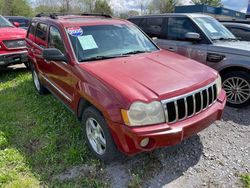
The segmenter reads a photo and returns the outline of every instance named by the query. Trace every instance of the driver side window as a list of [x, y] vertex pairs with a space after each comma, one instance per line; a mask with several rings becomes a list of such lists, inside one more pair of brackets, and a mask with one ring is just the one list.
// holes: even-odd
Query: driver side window
[[170, 40], [174, 40], [185, 41], [185, 37], [186, 33], [191, 32], [197, 32], [193, 24], [190, 19], [181, 17], [178, 17], [174, 18], [169, 18], [168, 21], [168, 39]]
[[48, 48], [54, 48], [58, 49], [63, 53], [65, 53], [65, 49], [64, 44], [62, 38], [58, 29], [53, 26], [51, 26], [49, 31], [48, 44]]

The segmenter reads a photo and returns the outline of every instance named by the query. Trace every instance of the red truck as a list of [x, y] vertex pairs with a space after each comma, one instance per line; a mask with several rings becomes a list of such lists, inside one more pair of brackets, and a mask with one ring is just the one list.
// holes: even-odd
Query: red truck
[[174, 145], [202, 130], [221, 118], [226, 101], [225, 93], [221, 86], [221, 78], [216, 71], [195, 61], [168, 51], [160, 49], [143, 33], [133, 24], [125, 20], [115, 19], [109, 16], [100, 14], [94, 15], [85, 14], [79, 15], [40, 15], [32, 20], [28, 30], [27, 39], [28, 56], [31, 61], [31, 67], [35, 88], [41, 94], [45, 94], [48, 90], [60, 99], [76, 116], [82, 124], [83, 132], [89, 147], [95, 156], [105, 161], [111, 161], [122, 153], [129, 155], [144, 151], [150, 151], [156, 148]]
[[26, 30], [15, 27], [18, 26], [18, 23], [14, 23], [14, 25], [11, 23], [6, 19], [4, 17], [0, 16], [0, 68], [3, 68], [12, 65], [21, 63], [25, 63], [27, 66], [27, 60], [28, 62], [27, 56], [26, 43], [25, 39], [26, 35]]

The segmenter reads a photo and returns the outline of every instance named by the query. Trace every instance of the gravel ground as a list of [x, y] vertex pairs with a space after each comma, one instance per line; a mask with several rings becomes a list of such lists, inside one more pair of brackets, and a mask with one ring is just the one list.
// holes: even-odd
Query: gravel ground
[[[245, 173], [250, 173], [250, 106], [243, 109], [235, 109], [227, 107], [222, 120], [216, 122], [208, 128], [196, 135], [184, 141], [180, 144], [176, 146], [167, 148], [159, 149], [151, 153], [144, 153], [125, 160], [107, 165], [102, 169], [105, 173], [103, 179], [109, 179], [109, 184], [113, 187], [121, 188], [122, 187], [150, 187], [154, 188], [161, 187], [169, 188], [190, 187], [223, 187], [227, 188], [242, 187], [239, 175]], [[60, 177], [69, 178], [68, 176], [81, 176], [88, 171], [89, 167], [74, 167], [74, 169], [80, 168], [83, 174], [76, 172], [72, 175], [72, 170], [67, 171], [63, 174], [59, 175]]]

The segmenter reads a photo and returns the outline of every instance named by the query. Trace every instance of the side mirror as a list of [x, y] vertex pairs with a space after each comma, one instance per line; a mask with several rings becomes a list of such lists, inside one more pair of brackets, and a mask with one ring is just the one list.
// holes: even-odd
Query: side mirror
[[187, 41], [196, 42], [200, 41], [201, 39], [200, 34], [191, 32], [187, 32], [189, 33], [186, 33], [185, 38]]
[[46, 48], [48, 49], [44, 49], [42, 55], [43, 58], [48, 61], [62, 61], [67, 62], [68, 60], [67, 56], [66, 58], [65, 56], [61, 51], [55, 48]]
[[20, 24], [17, 22], [12, 22], [12, 24], [16, 27], [20, 27]]

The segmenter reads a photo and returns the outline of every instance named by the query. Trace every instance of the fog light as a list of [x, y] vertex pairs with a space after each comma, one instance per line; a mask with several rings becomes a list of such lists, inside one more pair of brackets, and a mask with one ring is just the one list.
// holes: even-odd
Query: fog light
[[6, 63], [4, 61], [0, 61], [0, 65], [4, 65]]
[[140, 145], [142, 147], [146, 147], [147, 146], [149, 142], [149, 138], [145, 138], [141, 140]]

